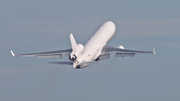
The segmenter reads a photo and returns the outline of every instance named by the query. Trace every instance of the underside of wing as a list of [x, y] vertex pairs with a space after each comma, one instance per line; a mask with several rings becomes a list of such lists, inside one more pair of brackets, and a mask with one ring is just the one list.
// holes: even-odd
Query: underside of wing
[[30, 57], [45, 58], [62, 58], [63, 54], [64, 56], [68, 56], [72, 51], [72, 49], [67, 49], [63, 50], [52, 51], [44, 52], [33, 53], [23, 54], [17, 54], [17, 55], [13, 53], [12, 49], [11, 51], [10, 51], [13, 57], [16, 56], [26, 57]]

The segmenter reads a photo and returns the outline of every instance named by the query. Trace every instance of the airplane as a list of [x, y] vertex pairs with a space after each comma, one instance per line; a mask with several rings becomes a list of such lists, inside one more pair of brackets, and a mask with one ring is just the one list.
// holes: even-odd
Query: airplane
[[53, 64], [72, 65], [73, 65], [73, 68], [78, 69], [86, 67], [91, 64], [93, 63], [97, 63], [102, 60], [108, 59], [110, 56], [110, 55], [114, 54], [114, 57], [132, 57], [138, 54], [156, 54], [155, 49], [154, 47], [153, 50], [154, 51], [141, 51], [125, 49], [122, 45], [117, 46], [119, 47], [114, 47], [108, 46], [106, 45], [109, 40], [111, 39], [115, 32], [116, 28], [115, 24], [111, 21], [108, 21], [103, 24], [100, 27], [95, 33], [86, 43], [84, 46], [81, 44], [77, 44], [74, 37], [72, 33], [71, 32], [70, 37], [71, 47], [73, 48], [62, 50], [53, 51], [45, 52], [34, 53], [24, 54], [17, 54], [19, 55], [14, 54], [12, 50], [10, 51], [13, 57], [15, 56], [28, 57], [47, 58], [62, 58], [62, 56], [69, 56], [69, 60], [71, 61], [50, 62], [49, 63]]

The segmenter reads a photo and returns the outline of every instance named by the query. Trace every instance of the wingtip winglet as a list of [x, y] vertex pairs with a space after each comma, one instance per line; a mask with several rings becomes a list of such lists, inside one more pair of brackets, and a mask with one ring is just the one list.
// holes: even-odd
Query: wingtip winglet
[[155, 54], [156, 56], [155, 47], [153, 47], [153, 48], [153, 54]]
[[13, 57], [15, 56], [15, 55], [11, 49], [10, 51]]

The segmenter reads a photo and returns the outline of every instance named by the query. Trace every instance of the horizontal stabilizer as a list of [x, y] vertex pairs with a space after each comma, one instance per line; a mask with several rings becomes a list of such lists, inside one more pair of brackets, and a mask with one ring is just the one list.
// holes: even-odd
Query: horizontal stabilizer
[[48, 62], [51, 64], [58, 64], [69, 65], [73, 65], [74, 62], [72, 61], [64, 61], [60, 62]]
[[[51, 64], [56, 64], [69, 65], [73, 65], [74, 61], [62, 61], [60, 62], [48, 62]], [[94, 63], [98, 63], [98, 61], [91, 61], [87, 62], [83, 62], [78, 65], [89, 64]]]
[[99, 61], [90, 61], [88, 62], [83, 62], [79, 64], [81, 65], [88, 64], [99, 63]]

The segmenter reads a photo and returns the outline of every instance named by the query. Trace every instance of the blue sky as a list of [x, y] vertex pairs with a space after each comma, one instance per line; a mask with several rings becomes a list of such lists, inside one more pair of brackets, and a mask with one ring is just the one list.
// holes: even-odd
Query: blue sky
[[[0, 100], [3, 101], [42, 101], [55, 101], [59, 100], [70, 101], [80, 101], [84, 100], [89, 101], [96, 100], [110, 101], [108, 100], [139, 101], [157, 101], [161, 100], [166, 101], [179, 101], [180, 89], [180, 83], [179, 79], [180, 73], [180, 57], [179, 53], [180, 49], [180, 13], [179, 0], [118, 0], [98, 0], [100, 1], [92, 0], [31, 0], [1, 0], [0, 7], [0, 45], [1, 49], [0, 56], [1, 60], [0, 65]], [[157, 55], [138, 55], [132, 58], [114, 58], [112, 57], [97, 64], [91, 65], [84, 69], [76, 70], [71, 66], [53, 65], [47, 63], [50, 61], [61, 61], [66, 60], [67, 56], [62, 59], [42, 59], [32, 58], [12, 57], [9, 51], [12, 49], [15, 53], [22, 53], [37, 52], [64, 49], [71, 47], [70, 45], [69, 38], [70, 33], [73, 33], [77, 42], [84, 44], [97, 29], [101, 24], [109, 20], [113, 21], [115, 23], [117, 30], [113, 38], [109, 41], [108, 45], [114, 46], [123, 45], [126, 49], [148, 50], [152, 50], [152, 47], [156, 47], [156, 51]]]

